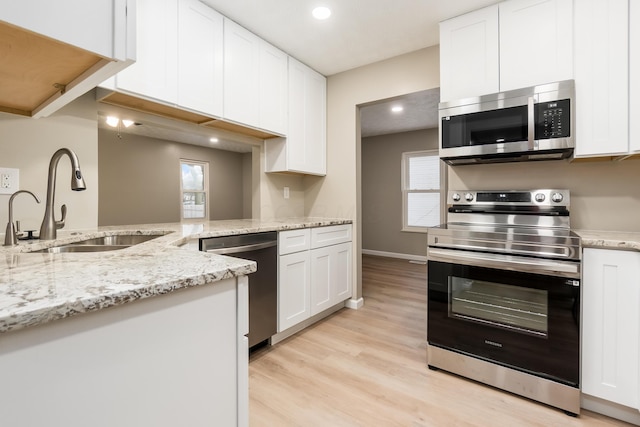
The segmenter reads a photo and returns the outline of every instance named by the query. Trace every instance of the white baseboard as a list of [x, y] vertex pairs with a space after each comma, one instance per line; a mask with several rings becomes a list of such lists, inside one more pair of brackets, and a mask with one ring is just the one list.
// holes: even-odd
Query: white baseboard
[[272, 336], [270, 340], [270, 344], [274, 345], [278, 343], [300, 331], [308, 327], [322, 319], [343, 308], [346, 306], [346, 301], [340, 303], [317, 314], [287, 329]]
[[581, 396], [581, 407], [588, 410], [630, 423], [640, 426], [640, 413], [638, 409], [628, 407], [609, 402], [599, 398], [583, 394]]
[[392, 252], [380, 251], [374, 250], [362, 249], [362, 254], [386, 257], [403, 259], [410, 260], [420, 261], [427, 262], [427, 258], [425, 254], [425, 256], [409, 254], [396, 253]]
[[360, 308], [364, 305], [364, 301], [362, 297], [361, 297], [357, 299], [350, 299], [346, 301], [345, 302], [345, 307], [349, 308], [350, 309], [356, 309], [356, 310]]

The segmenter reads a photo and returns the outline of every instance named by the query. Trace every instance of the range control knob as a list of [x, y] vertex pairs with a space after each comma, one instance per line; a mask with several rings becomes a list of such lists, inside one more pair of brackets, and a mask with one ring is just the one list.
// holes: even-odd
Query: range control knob
[[460, 194], [456, 193], [455, 192], [452, 196], [453, 201], [456, 202], [460, 201], [461, 197]]
[[465, 196], [465, 200], [469, 202], [473, 201], [474, 197], [475, 196], [471, 193], [466, 193]]
[[535, 201], [538, 202], [544, 202], [546, 198], [544, 193], [537, 193], [535, 196]]
[[552, 201], [558, 203], [563, 201], [563, 196], [561, 193], [557, 192], [556, 192], [551, 195], [551, 197]]

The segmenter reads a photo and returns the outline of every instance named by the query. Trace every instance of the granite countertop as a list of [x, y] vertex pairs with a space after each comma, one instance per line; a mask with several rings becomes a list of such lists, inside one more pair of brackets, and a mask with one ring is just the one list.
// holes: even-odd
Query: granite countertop
[[640, 251], [640, 232], [607, 231], [591, 230], [574, 230], [581, 238], [582, 247], [589, 248], [611, 249]]
[[[256, 262], [225, 256], [199, 252], [197, 242], [199, 238], [303, 228], [352, 223], [350, 219], [292, 218], [271, 221], [249, 220], [230, 220], [199, 223], [181, 223], [99, 227], [92, 230], [58, 231], [58, 239], [54, 241], [20, 241], [16, 247], [0, 247], [0, 333], [16, 330], [157, 295], [165, 294], [179, 289], [209, 284], [222, 280], [256, 272]], [[115, 234], [122, 235], [142, 234], [162, 236], [121, 250], [87, 253], [30, 253], [41, 249]]]

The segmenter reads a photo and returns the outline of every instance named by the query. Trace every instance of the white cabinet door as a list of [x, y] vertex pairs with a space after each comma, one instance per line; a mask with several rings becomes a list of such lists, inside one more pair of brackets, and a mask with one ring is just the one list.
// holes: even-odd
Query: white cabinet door
[[173, 104], [177, 103], [177, 85], [178, 5], [178, 0], [137, 0], [137, 62], [120, 73], [116, 76], [116, 85], [118, 89]]
[[304, 159], [304, 165], [302, 170], [308, 173], [318, 175], [326, 175], [326, 78], [320, 74], [308, 68], [306, 74], [305, 83], [304, 87], [305, 99], [304, 107], [305, 115], [304, 143], [304, 155], [300, 152], [293, 157], [296, 161]]
[[309, 250], [285, 255], [279, 257], [278, 274], [278, 332], [281, 332], [310, 317], [310, 261]]
[[628, 108], [629, 94], [629, 0], [581, 0], [574, 3], [575, 21], [575, 76], [576, 98], [576, 157], [583, 157], [603, 155], [618, 155], [627, 153], [629, 149], [629, 112]]
[[259, 71], [261, 39], [249, 31], [228, 19], [224, 19], [224, 117], [233, 121], [258, 127], [260, 119], [260, 107], [257, 101], [259, 94]]
[[630, 0], [629, 3], [629, 56], [629, 63], [630, 69], [629, 74], [630, 78], [629, 83], [629, 95], [630, 99], [629, 108], [630, 125], [629, 132], [629, 148], [631, 152], [640, 152], [640, 120], [636, 119], [640, 116], [640, 2]]
[[288, 57], [285, 53], [264, 41], [261, 41], [260, 58], [260, 90], [259, 94], [260, 120], [260, 127], [264, 129], [284, 135], [287, 133], [288, 93], [288, 85], [287, 81], [288, 71]]
[[332, 290], [333, 270], [334, 257], [332, 255], [332, 246], [311, 250], [310, 252], [311, 260], [311, 284], [310, 288], [311, 304], [311, 316], [319, 313], [326, 309], [330, 308], [333, 304]]
[[498, 6], [494, 5], [440, 23], [440, 98], [442, 102], [492, 93], [499, 92], [498, 13]]
[[499, 3], [500, 73], [500, 91], [504, 91], [573, 78], [573, 19], [572, 10], [573, 0], [512, 0]]
[[335, 246], [334, 250], [335, 262], [334, 292], [336, 304], [352, 297], [352, 243], [348, 242]]
[[317, 314], [351, 297], [351, 242], [328, 246], [311, 250], [311, 315]]
[[582, 322], [582, 392], [586, 394], [629, 407], [638, 408], [640, 397], [640, 362], [640, 316], [638, 308], [640, 304], [640, 252], [594, 249], [586, 248], [584, 252], [583, 262], [584, 266], [582, 288], [583, 297]]
[[293, 58], [289, 57], [288, 64], [288, 129], [286, 138], [275, 138], [265, 141], [266, 162], [265, 171], [270, 172], [295, 172], [316, 175], [326, 175], [326, 78]]
[[178, 104], [183, 107], [217, 117], [222, 117], [223, 110], [223, 16], [197, 0], [180, 0], [178, 20]]

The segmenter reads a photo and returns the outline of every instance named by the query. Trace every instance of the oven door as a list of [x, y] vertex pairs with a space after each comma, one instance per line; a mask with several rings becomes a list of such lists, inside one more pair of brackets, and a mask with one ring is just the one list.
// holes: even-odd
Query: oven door
[[579, 386], [579, 306], [580, 284], [579, 279], [486, 267], [428, 260], [428, 343], [432, 345], [495, 363], [575, 387]]

